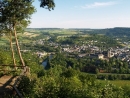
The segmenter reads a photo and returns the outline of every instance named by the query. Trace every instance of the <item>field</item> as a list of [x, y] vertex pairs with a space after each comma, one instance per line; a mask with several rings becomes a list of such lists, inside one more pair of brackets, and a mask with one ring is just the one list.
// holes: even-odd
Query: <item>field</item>
[[[57, 36], [57, 38], [61, 38], [60, 37], [62, 38], [70, 36], [81, 33], [82, 32], [80, 32], [76, 30], [62, 29], [26, 29], [25, 32], [21, 33], [16, 33], [18, 34], [18, 38], [19, 42], [25, 43], [29, 43], [33, 41], [30, 39], [36, 39], [34, 40], [38, 39], [37, 40], [41, 38], [47, 38], [48, 36], [53, 37], [53, 36]], [[0, 45], [7, 45], [7, 43], [9, 43], [8, 37], [6, 36], [4, 36], [0, 38]], [[89, 35], [85, 35], [83, 36], [87, 36]]]
[[27, 32], [23, 32], [25, 33], [21, 36], [29, 37], [32, 38], [30, 37], [35, 37], [41, 35], [39, 34], [31, 33]]
[[119, 87], [128, 86], [130, 87], [130, 81], [128, 80], [96, 80], [103, 85], [107, 84], [108, 83], [114, 84], [115, 85]]

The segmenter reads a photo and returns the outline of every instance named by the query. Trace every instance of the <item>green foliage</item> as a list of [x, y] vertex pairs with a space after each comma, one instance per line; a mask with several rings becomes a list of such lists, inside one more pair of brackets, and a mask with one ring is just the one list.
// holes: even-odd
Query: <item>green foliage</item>
[[126, 61], [122, 61], [113, 57], [112, 59], [111, 57], [109, 61], [108, 61], [95, 58], [93, 59], [87, 57], [81, 58], [72, 57], [67, 55], [63, 53], [55, 53], [57, 54], [53, 55], [51, 59], [48, 59], [47, 63], [49, 64], [45, 67], [51, 68], [49, 67], [53, 67], [57, 65], [63, 66], [67, 68], [71, 67], [71, 68], [82, 71], [82, 72], [91, 73], [97, 74], [101, 72], [103, 69], [104, 73], [114, 73], [125, 74], [129, 74], [130, 70], [128, 67], [128, 63]]
[[121, 88], [123, 88], [125, 92], [124, 92], [126, 96], [127, 94], [129, 98], [130, 96], [130, 92], [129, 94], [130, 90], [130, 86], [128, 85], [126, 85]]
[[37, 57], [38, 56], [31, 52], [26, 52], [22, 54], [24, 55], [23, 56], [26, 66], [29, 66], [31, 70], [31, 73], [36, 73], [40, 70], [38, 69], [43, 69], [43, 65], [42, 67], [39, 62], [39, 58]]
[[62, 75], [66, 77], [67, 78], [77, 76], [78, 73], [79, 72], [71, 68], [70, 68], [66, 70]]
[[18, 86], [18, 90], [19, 89], [21, 93], [26, 94], [24, 95], [31, 97], [29, 96], [33, 96], [34, 92], [33, 88], [34, 89], [35, 80], [32, 80], [28, 78], [30, 77], [22, 76], [20, 82]]
[[38, 71], [37, 74], [38, 77], [41, 77], [45, 75], [45, 71], [46, 70], [42, 69]]
[[[100, 82], [97, 82], [96, 79], [95, 75], [85, 74], [87, 73], [77, 72], [76, 70], [70, 69], [62, 70], [64, 69], [60, 66], [56, 66], [52, 68], [43, 72], [45, 74], [40, 77], [35, 77], [35, 79], [30, 77], [32, 79], [30, 80], [29, 78], [25, 77], [23, 77], [20, 85], [18, 85], [22, 88], [20, 88], [25, 95], [25, 97], [38, 98], [75, 98], [129, 98], [129, 94], [128, 91], [130, 90], [124, 91], [125, 90], [123, 89], [127, 87], [121, 88], [109, 83], [105, 83], [105, 85], [101, 85]], [[71, 70], [73, 74], [67, 75], [67, 77], [66, 78], [65, 73], [72, 73], [70, 72]], [[30, 89], [29, 87], [30, 84]], [[24, 90], [23, 88], [24, 86]]]
[[97, 79], [100, 79], [105, 80], [103, 79], [112, 80], [130, 80], [130, 75], [128, 74], [109, 74], [105, 73], [107, 74], [103, 73], [105, 74], [97, 74]]
[[[82, 45], [82, 43], [87, 44], [92, 44], [99, 47], [104, 47], [106, 49], [110, 47], [120, 46], [115, 39], [112, 38], [104, 35], [90, 34], [87, 36], [83, 36], [81, 33], [81, 36], [77, 35], [74, 36], [73, 34], [72, 36], [59, 39], [58, 41], [60, 44], [64, 44], [75, 45], [75, 44]], [[90, 42], [93, 41], [92, 43]], [[97, 42], [94, 42], [95, 41]]]
[[50, 66], [53, 67], [56, 65], [60, 65], [66, 67], [67, 67], [66, 58], [64, 55], [64, 54], [57, 53], [57, 54], [53, 56], [53, 57], [50, 61]]
[[9, 52], [5, 52], [7, 51], [0, 50], [0, 64], [6, 64], [4, 65], [8, 64], [12, 64], [11, 53]]
[[43, 7], [44, 9], [44, 7], [48, 9], [50, 12], [51, 8], [53, 10], [55, 6], [55, 4], [53, 0], [38, 0], [42, 3], [40, 3], [40, 7]]
[[[21, 22], [27, 22], [28, 18], [29, 20], [30, 16], [35, 10], [32, 4], [32, 0], [30, 2], [21, 0], [16, 1], [18, 2], [11, 0], [5, 0], [7, 1], [3, 1], [4, 8], [3, 11], [2, 15], [4, 16], [6, 20], [4, 21], [7, 21], [11, 19], [12, 23], [15, 23], [18, 22], [16, 23]], [[20, 25], [17, 24], [19, 28]], [[27, 19], [27, 20], [23, 20], [26, 19]]]

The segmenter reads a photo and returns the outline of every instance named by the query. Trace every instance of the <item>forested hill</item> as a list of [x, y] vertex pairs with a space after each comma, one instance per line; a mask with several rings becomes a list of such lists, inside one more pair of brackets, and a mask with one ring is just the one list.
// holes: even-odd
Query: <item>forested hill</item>
[[[130, 28], [122, 27], [114, 27], [116, 28], [112, 28], [100, 29], [95, 29], [81, 28], [71, 28], [65, 30], [71, 30], [72, 30], [77, 32], [78, 30], [78, 32], [86, 34], [86, 33], [89, 34], [102, 34], [112, 37], [127, 37], [125, 36], [130, 37]], [[66, 29], [60, 28], [27, 28], [26, 31], [35, 30], [33, 31], [37, 30], [39, 31], [48, 30], [53, 30], [51, 31], [58, 30], [64, 30]]]
[[114, 28], [112, 29], [107, 29], [106, 31], [106, 35], [111, 36], [123, 37], [127, 36], [130, 37], [130, 28]]
[[124, 36], [130, 37], [130, 28], [117, 27], [115, 28], [101, 29], [83, 29], [81, 30], [80, 28], [81, 32], [86, 33], [93, 33], [98, 34], [96, 33], [100, 34], [104, 34], [108, 36], [111, 36], [116, 37], [114, 36], [119, 37], [126, 37]]

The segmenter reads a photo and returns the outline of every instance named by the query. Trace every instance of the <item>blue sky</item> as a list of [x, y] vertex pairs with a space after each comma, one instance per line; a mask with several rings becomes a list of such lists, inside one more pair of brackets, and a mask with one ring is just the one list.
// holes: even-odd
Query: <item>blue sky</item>
[[38, 0], [34, 0], [36, 1], [32, 4], [36, 7], [37, 11], [37, 12], [33, 14], [31, 19], [31, 23], [29, 26], [29, 27], [34, 28], [105, 28], [122, 27], [130, 27], [130, 0], [54, 0], [56, 5], [55, 9], [51, 11], [49, 11], [46, 9], [40, 8], [39, 6], [40, 2]]

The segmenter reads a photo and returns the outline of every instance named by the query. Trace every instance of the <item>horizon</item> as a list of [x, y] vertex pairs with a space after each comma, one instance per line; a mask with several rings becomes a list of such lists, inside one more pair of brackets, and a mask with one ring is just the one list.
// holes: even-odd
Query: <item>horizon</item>
[[51, 27], [39, 27], [35, 28], [34, 26], [34, 28], [30, 27], [27, 27], [27, 29], [108, 29], [121, 28], [130, 28], [130, 27], [118, 27], [106, 28], [75, 28], [77, 27], [73, 28], [63, 28]]
[[86, 0], [80, 0], [82, 1], [76, 0], [65, 0], [64, 2], [59, 0], [54, 0], [56, 5], [56, 7], [51, 11], [46, 10], [48, 9], [40, 8], [40, 3], [38, 0], [34, 0], [36, 1], [32, 4], [36, 7], [37, 11], [32, 15], [31, 24], [27, 27], [30, 28], [93, 28], [105, 28], [124, 27], [130, 27], [130, 12], [129, 14], [130, 5], [129, 7], [130, 1], [126, 0]]

